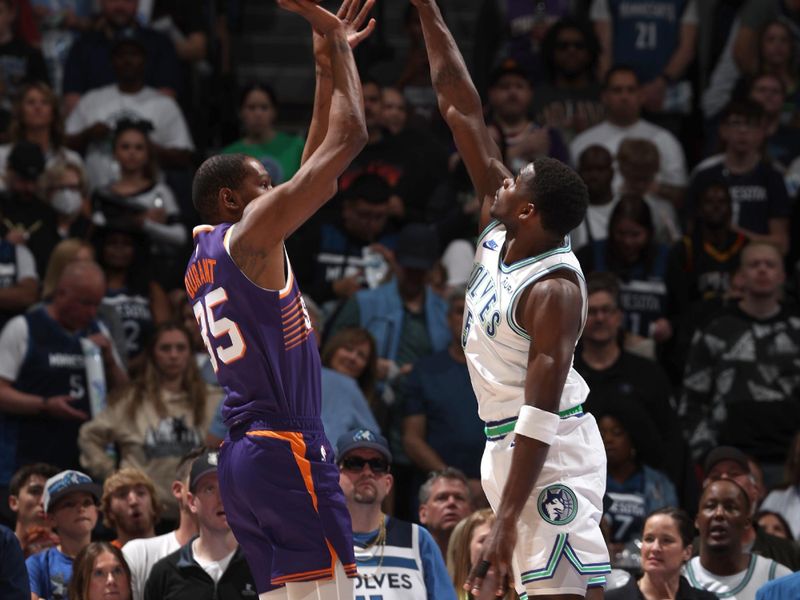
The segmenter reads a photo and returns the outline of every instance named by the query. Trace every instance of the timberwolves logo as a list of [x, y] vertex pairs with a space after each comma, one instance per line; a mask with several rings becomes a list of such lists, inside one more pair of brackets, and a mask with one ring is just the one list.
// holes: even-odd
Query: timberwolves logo
[[538, 511], [541, 517], [547, 522], [554, 525], [564, 525], [571, 522], [575, 517], [577, 513], [577, 500], [573, 491], [564, 485], [557, 484], [549, 486], [542, 491], [538, 498]]

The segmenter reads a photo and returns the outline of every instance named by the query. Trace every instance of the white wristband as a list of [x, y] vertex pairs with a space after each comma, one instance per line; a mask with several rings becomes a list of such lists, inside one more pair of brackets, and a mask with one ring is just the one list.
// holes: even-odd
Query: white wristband
[[560, 420], [559, 415], [546, 411], [540, 409], [530, 405], [524, 405], [520, 410], [514, 430], [515, 434], [521, 435], [538, 440], [550, 446], [556, 435]]

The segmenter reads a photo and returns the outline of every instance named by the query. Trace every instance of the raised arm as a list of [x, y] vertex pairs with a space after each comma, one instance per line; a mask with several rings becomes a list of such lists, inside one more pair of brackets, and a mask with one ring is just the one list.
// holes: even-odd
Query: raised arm
[[[314, 104], [312, 117], [301, 161], [301, 166], [316, 151], [327, 133], [333, 88], [332, 81], [332, 69], [330, 57], [330, 52], [326, 38], [314, 30], [313, 37], [313, 46], [316, 70], [316, 82]], [[344, 0], [336, 14], [346, 25], [348, 42], [353, 50], [371, 34], [375, 26], [375, 19], [370, 19], [362, 30], [361, 27], [374, 4], [375, 0], [366, 0], [359, 11], [359, 0]]]
[[367, 137], [361, 87], [352, 52], [347, 40], [346, 23], [309, 0], [279, 0], [280, 5], [304, 16], [314, 28], [325, 36], [330, 53], [332, 84], [328, 129], [317, 150], [306, 161], [290, 181], [270, 190], [250, 203], [232, 234], [231, 250], [234, 259], [247, 273], [252, 260], [269, 254], [282, 245], [284, 239], [305, 221], [335, 194], [337, 179], [366, 143]]
[[478, 194], [482, 200], [481, 227], [485, 226], [489, 219], [487, 198], [492, 198], [501, 185], [503, 180], [511, 175], [502, 162], [501, 153], [486, 127], [480, 98], [470, 77], [462, 55], [444, 21], [435, 0], [410, 0], [418, 9], [430, 65], [431, 75], [440, 111], [452, 132], [459, 152], [466, 166]]

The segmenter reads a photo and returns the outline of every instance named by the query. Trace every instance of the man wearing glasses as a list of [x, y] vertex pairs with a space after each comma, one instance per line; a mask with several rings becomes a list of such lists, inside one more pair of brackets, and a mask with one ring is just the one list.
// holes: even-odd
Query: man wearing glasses
[[392, 458], [386, 438], [367, 429], [357, 429], [340, 436], [337, 445], [337, 459], [340, 470], [340, 483], [352, 521], [354, 546], [358, 575], [355, 587], [355, 598], [381, 597], [385, 600], [455, 600], [456, 596], [439, 548], [427, 530], [417, 525], [385, 515], [380, 507], [392, 488], [394, 478], [390, 472]]

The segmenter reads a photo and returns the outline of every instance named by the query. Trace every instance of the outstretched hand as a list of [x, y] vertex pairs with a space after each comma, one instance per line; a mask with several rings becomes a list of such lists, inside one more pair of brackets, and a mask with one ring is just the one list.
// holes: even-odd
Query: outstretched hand
[[334, 30], [342, 25], [342, 21], [337, 17], [317, 4], [312, 0], [277, 0], [278, 5], [282, 8], [291, 12], [298, 14], [307, 20], [315, 30], [324, 35]]
[[[365, 20], [374, 5], [375, 0], [367, 0], [363, 2], [359, 0], [344, 0], [335, 16], [344, 24], [347, 41], [353, 50], [374, 31], [376, 23], [375, 18], [370, 18], [367, 24], [363, 26]], [[324, 36], [315, 27], [314, 32], [314, 52], [317, 63], [324, 66], [329, 65], [330, 61], [327, 55], [327, 46]]]

